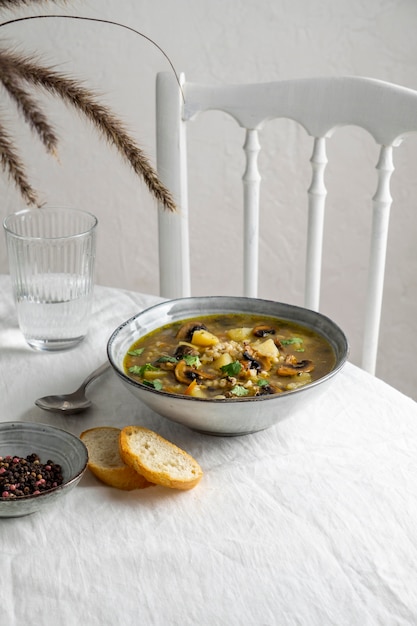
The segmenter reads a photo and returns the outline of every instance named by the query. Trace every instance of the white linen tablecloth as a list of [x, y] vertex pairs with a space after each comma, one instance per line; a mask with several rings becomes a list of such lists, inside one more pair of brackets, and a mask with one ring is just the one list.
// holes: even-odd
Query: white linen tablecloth
[[75, 350], [53, 354], [38, 353], [28, 348], [18, 331], [8, 276], [0, 276], [0, 421], [35, 421], [57, 425], [75, 434], [97, 425], [143, 424], [187, 450], [199, 461], [205, 473], [198, 487], [185, 493], [157, 487], [127, 493], [102, 485], [89, 472], [69, 495], [41, 513], [22, 518], [0, 519], [0, 625], [38, 624], [42, 626], [173, 625], [328, 626], [417, 625], [417, 404], [389, 386], [348, 363], [323, 398], [271, 429], [234, 439], [201, 435], [159, 417], [133, 397], [110, 371], [88, 388], [94, 407], [80, 416], [62, 417], [42, 411], [33, 404], [37, 396], [74, 390], [85, 376], [106, 358], [106, 341], [118, 323], [157, 301], [156, 297], [96, 286], [93, 322], [87, 339]]

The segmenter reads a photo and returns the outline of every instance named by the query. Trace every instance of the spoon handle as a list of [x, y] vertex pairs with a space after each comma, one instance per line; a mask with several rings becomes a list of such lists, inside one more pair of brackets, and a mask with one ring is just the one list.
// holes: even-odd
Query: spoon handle
[[84, 390], [91, 382], [100, 376], [106, 371], [110, 368], [110, 363], [111, 362], [108, 361], [104, 362], [104, 363], [91, 373], [90, 373], [80, 386], [78, 391], [80, 390]]

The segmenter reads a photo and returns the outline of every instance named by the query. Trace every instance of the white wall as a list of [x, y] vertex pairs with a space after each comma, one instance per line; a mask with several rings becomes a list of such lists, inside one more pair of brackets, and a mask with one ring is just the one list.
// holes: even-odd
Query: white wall
[[[184, 71], [189, 80], [245, 82], [320, 75], [365, 75], [417, 88], [417, 4], [412, 0], [268, 0], [76, 0], [65, 5], [48, 3], [17, 13], [4, 12], [2, 21], [16, 15], [63, 13], [97, 17], [120, 21], [152, 37], [169, 55], [178, 71]], [[93, 211], [100, 219], [97, 282], [157, 294], [156, 207], [142, 183], [135, 178], [113, 149], [108, 148], [76, 113], [41, 94], [61, 137], [59, 162], [45, 155], [39, 144], [20, 123], [2, 93], [2, 107], [15, 129], [33, 181], [48, 203], [70, 204]], [[154, 82], [156, 71], [169, 70], [168, 62], [158, 50], [135, 34], [113, 26], [70, 20], [30, 20], [2, 28], [3, 41], [23, 51], [39, 53], [44, 61], [85, 80], [87, 85], [96, 88], [124, 121], [154, 162]], [[190, 143], [193, 281], [194, 293], [240, 293], [240, 207], [243, 155], [231, 158], [235, 146], [241, 147], [244, 138], [231, 120], [213, 112], [191, 124]], [[326, 178], [328, 190], [328, 220], [324, 262], [325, 277], [322, 309], [346, 330], [352, 345], [352, 361], [358, 361], [370, 218], [370, 201], [374, 192], [377, 152], [370, 138], [357, 129], [342, 129], [328, 142], [329, 158], [337, 157], [337, 164], [330, 163]], [[294, 124], [276, 120], [264, 131], [265, 147], [260, 163], [269, 163], [264, 174], [260, 296], [301, 304], [305, 222], [311, 140]], [[417, 302], [415, 229], [417, 137], [409, 137], [398, 150], [393, 181], [394, 201], [381, 336], [381, 360], [377, 374], [417, 399], [413, 346], [417, 340]], [[3, 177], [0, 181], [1, 205], [0, 218], [23, 205], [19, 196]], [[4, 243], [0, 248], [0, 272], [8, 271]], [[290, 152], [281, 152], [278, 145], [288, 146]]]

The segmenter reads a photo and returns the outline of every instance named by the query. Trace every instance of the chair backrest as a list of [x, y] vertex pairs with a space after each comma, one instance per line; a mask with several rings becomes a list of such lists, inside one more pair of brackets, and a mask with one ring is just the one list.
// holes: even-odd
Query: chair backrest
[[186, 82], [184, 76], [180, 77], [181, 88], [172, 73], [161, 73], [157, 76], [156, 99], [157, 148], [157, 169], [161, 179], [174, 195], [179, 207], [178, 214], [171, 214], [159, 209], [159, 239], [160, 295], [167, 298], [185, 297], [191, 294], [187, 185], [186, 123], [206, 110], [219, 110], [230, 114], [246, 132], [244, 147], [246, 166], [243, 176], [244, 264], [244, 280], [243, 295], [256, 298], [258, 286], [258, 255], [260, 175], [258, 170], [259, 132], [265, 122], [277, 118], [287, 118], [298, 122], [314, 140], [311, 160], [312, 176], [308, 194], [308, 225], [305, 278], [304, 306], [319, 310], [324, 214], [326, 194], [324, 175], [327, 162], [326, 141], [337, 127], [351, 125], [361, 127], [370, 133], [381, 149], [377, 166], [377, 185], [373, 201], [373, 216], [362, 359], [362, 367], [370, 373], [375, 373], [384, 280], [386, 251], [391, 201], [390, 180], [393, 169], [393, 147], [399, 145], [404, 135], [417, 130], [417, 92], [403, 87], [377, 80], [360, 77], [314, 78], [255, 84], [205, 85]]

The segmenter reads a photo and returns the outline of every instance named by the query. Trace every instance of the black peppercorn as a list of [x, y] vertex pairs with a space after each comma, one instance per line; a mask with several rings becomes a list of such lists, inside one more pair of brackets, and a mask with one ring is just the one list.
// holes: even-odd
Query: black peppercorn
[[63, 483], [62, 469], [60, 465], [56, 464], [49, 459], [46, 464], [42, 464], [39, 457], [35, 452], [24, 458], [14, 455], [9, 455], [5, 457], [0, 457], [0, 498], [5, 499], [13, 499], [38, 494], [53, 488]]

